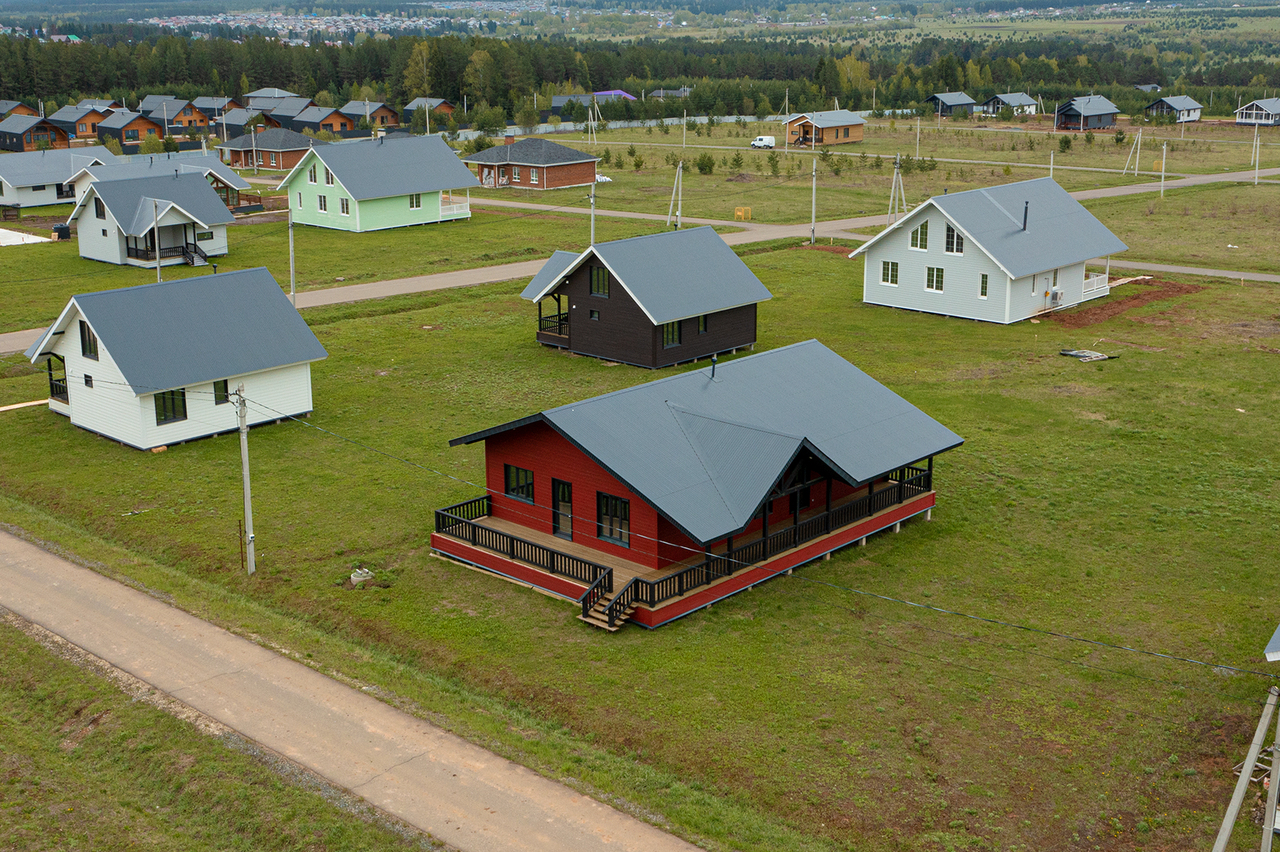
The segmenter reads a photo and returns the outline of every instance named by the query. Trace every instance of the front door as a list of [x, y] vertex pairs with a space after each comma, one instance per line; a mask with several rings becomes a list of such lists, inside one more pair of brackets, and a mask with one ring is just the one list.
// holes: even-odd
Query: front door
[[571, 484], [554, 478], [552, 482], [553, 496], [553, 534], [564, 538], [572, 539], [572, 526], [573, 522], [572, 507], [572, 489]]

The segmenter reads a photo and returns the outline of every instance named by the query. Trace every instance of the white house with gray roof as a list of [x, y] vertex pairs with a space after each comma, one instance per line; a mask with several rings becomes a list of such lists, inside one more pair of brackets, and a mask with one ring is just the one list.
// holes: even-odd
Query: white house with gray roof
[[1235, 111], [1235, 124], [1242, 125], [1275, 126], [1280, 125], [1280, 98], [1268, 98], [1251, 101]]
[[74, 189], [67, 185], [84, 167], [116, 162], [117, 158], [103, 146], [96, 146], [91, 148], [65, 149], [13, 153], [0, 156], [0, 204], [30, 207], [70, 202], [74, 197]]
[[110, 181], [144, 177], [171, 176], [175, 174], [198, 174], [206, 178], [230, 209], [238, 206], [238, 192], [251, 190], [250, 184], [214, 154], [202, 154], [198, 151], [135, 156], [126, 161], [122, 159], [112, 163], [87, 165], [74, 175], [68, 183], [73, 186], [76, 200], [81, 199], [91, 183], [98, 181]]
[[193, 173], [90, 182], [68, 219], [68, 224], [76, 224], [80, 257], [116, 264], [151, 267], [159, 265], [188, 264], [202, 267], [210, 257], [224, 255], [228, 251], [226, 225], [235, 219], [203, 174]]
[[1028, 94], [1019, 92], [994, 95], [982, 104], [974, 108], [975, 112], [991, 115], [996, 115], [1006, 108], [1011, 109], [1015, 115], [1022, 115], [1033, 116], [1037, 114], [1038, 102]]
[[306, 152], [278, 187], [287, 189], [294, 222], [328, 228], [360, 232], [470, 218], [469, 198], [452, 195], [453, 191], [479, 185], [475, 177], [443, 140], [437, 137], [404, 136], [317, 146]]
[[139, 449], [150, 449], [236, 429], [239, 423], [231, 396], [243, 382], [251, 425], [308, 413], [313, 410], [310, 365], [328, 354], [265, 267], [73, 296], [56, 320], [24, 354], [33, 363], [46, 363], [50, 385], [49, 410], [68, 417], [73, 425]]
[[1160, 98], [1146, 107], [1145, 112], [1149, 115], [1175, 115], [1175, 123], [1183, 123], [1200, 121], [1203, 106], [1192, 98], [1184, 95], [1173, 95]]
[[1108, 275], [1086, 275], [1086, 262], [1123, 251], [1128, 247], [1054, 181], [1048, 177], [931, 198], [853, 252], [849, 257], [864, 256], [863, 290], [865, 303], [1008, 324], [1109, 294]]

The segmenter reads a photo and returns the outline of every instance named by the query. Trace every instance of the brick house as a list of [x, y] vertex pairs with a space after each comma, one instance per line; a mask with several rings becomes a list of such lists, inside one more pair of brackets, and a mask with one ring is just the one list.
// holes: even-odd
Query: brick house
[[267, 128], [254, 133], [247, 133], [230, 140], [219, 146], [219, 150], [225, 153], [226, 161], [234, 168], [252, 168], [256, 164], [259, 168], [278, 169], [292, 169], [313, 146], [326, 145], [325, 141], [283, 128]]
[[513, 137], [506, 137], [506, 144], [490, 148], [464, 158], [464, 162], [474, 165], [482, 186], [494, 188], [507, 186], [530, 189], [551, 189], [578, 186], [589, 186], [595, 182], [597, 158], [560, 144], [536, 137], [526, 137], [514, 142]]

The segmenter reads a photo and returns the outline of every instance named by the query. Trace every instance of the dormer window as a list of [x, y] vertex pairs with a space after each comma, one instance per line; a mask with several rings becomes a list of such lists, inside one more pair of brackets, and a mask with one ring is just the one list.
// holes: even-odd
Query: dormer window
[[928, 246], [928, 221], [926, 220], [911, 232], [910, 246], [912, 249], [927, 250]]
[[311, 184], [317, 184], [317, 172], [316, 167], [313, 163], [308, 172], [308, 182]]
[[949, 224], [946, 225], [945, 248], [946, 253], [953, 254], [963, 254], [964, 248], [964, 240], [962, 235], [958, 232]]

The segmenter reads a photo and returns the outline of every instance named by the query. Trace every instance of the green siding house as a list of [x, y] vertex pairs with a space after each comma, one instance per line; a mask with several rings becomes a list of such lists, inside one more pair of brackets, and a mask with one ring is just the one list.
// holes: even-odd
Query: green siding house
[[452, 195], [452, 191], [479, 185], [475, 177], [443, 140], [437, 137], [386, 137], [312, 148], [279, 185], [287, 190], [294, 223], [359, 232], [470, 218], [469, 198]]

